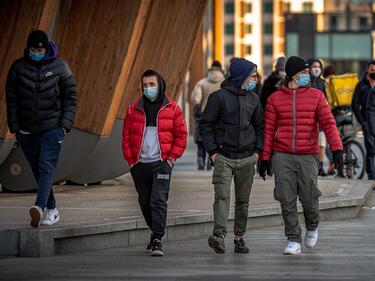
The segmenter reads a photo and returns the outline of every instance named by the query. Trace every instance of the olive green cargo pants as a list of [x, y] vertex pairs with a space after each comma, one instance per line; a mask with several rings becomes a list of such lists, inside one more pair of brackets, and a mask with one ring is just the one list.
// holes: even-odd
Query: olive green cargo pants
[[214, 226], [213, 235], [227, 235], [227, 222], [229, 213], [230, 201], [230, 194], [232, 179], [234, 176], [235, 192], [235, 204], [234, 227], [234, 234], [241, 237], [246, 231], [248, 215], [249, 200], [255, 172], [255, 167], [256, 159], [255, 155], [242, 159], [232, 159], [225, 157], [221, 154], [217, 154], [214, 163], [213, 181], [215, 192], [215, 199], [213, 207], [214, 213]]

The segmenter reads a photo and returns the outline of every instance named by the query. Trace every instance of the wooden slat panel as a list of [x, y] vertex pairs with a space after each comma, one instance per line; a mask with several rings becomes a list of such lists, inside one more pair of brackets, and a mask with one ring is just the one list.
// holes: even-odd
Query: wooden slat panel
[[98, 0], [81, 0], [72, 2], [70, 17], [64, 34], [61, 46], [61, 56], [68, 61], [76, 77], [79, 94], [79, 99], [75, 127], [98, 135], [109, 135], [112, 128], [113, 121], [118, 110], [119, 102], [123, 93], [121, 84], [124, 75], [127, 71], [123, 67], [137, 17], [141, 1], [127, 0], [106, 1]]
[[193, 48], [195, 43], [206, 4], [207, 0], [197, 0], [193, 1], [185, 0], [153, 0], [146, 24], [137, 53], [135, 62], [130, 72], [128, 80], [125, 87], [125, 94], [117, 115], [118, 118], [124, 118], [127, 107], [131, 102], [141, 95], [140, 75], [147, 69], [151, 68], [156, 70], [162, 74], [167, 81], [167, 93], [172, 99], [177, 99], [189, 64]]
[[0, 74], [0, 88], [3, 92], [0, 96], [0, 138], [7, 139], [15, 138], [8, 132], [6, 113], [5, 93], [4, 91], [7, 74], [12, 62], [23, 55], [23, 51], [26, 46], [27, 37], [31, 30], [42, 28], [46, 30], [50, 28], [51, 20], [56, 7], [57, 0], [31, 0], [27, 1], [7, 0], [2, 0], [0, 3], [0, 54], [1, 69]]

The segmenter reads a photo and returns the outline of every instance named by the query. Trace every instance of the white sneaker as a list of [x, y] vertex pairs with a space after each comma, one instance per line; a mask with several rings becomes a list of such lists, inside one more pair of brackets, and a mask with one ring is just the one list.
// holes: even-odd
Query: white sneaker
[[50, 226], [58, 222], [59, 220], [59, 212], [57, 208], [53, 209], [48, 209], [46, 217], [43, 220], [41, 224], [41, 225], [46, 226]]
[[286, 247], [285, 248], [283, 253], [286, 255], [297, 255], [301, 253], [301, 244], [297, 242], [292, 241], [288, 241], [288, 243]]
[[310, 249], [314, 248], [317, 242], [318, 238], [318, 229], [317, 229], [313, 231], [306, 230], [305, 242], [305, 246]]
[[32, 206], [29, 211], [29, 212], [31, 219], [31, 226], [36, 228], [39, 227], [41, 219], [42, 219], [43, 214], [43, 210], [38, 206]]

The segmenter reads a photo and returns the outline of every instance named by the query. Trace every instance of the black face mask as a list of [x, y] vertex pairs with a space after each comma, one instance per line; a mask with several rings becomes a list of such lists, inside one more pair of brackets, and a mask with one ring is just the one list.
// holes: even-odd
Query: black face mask
[[374, 73], [370, 73], [369, 76], [372, 80], [375, 80], [375, 71]]

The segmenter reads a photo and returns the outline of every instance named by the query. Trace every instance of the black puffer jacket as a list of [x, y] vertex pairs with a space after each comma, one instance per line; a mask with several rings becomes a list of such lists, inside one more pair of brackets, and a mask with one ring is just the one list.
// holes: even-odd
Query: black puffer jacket
[[6, 86], [7, 114], [9, 130], [13, 133], [22, 130], [36, 134], [44, 132], [57, 127], [62, 127], [69, 131], [71, 129], [76, 111], [77, 97], [77, 92], [76, 83], [69, 67], [65, 61], [56, 57], [54, 53], [50, 51], [47, 58], [39, 62], [34, 62], [29, 58], [27, 49], [25, 52], [24, 57], [15, 61], [9, 71]]
[[368, 95], [371, 89], [370, 83], [369, 82], [367, 78], [367, 73], [366, 73], [361, 81], [359, 81], [355, 88], [352, 100], [352, 104], [351, 104], [353, 112], [354, 113], [356, 118], [361, 125], [365, 122], [366, 122], [367, 118], [368, 118], [367, 113]]
[[205, 148], [211, 155], [217, 152], [231, 159], [241, 159], [250, 156], [255, 152], [261, 152], [263, 147], [263, 110], [258, 96], [254, 93], [235, 88], [227, 79], [221, 84], [221, 89], [210, 95], [207, 105], [202, 115], [200, 122], [200, 132]]

